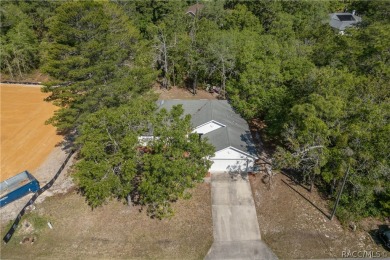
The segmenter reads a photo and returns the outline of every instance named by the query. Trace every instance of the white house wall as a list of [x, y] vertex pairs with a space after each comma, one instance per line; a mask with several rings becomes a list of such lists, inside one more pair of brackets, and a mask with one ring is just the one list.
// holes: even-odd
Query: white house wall
[[193, 130], [193, 133], [205, 134], [215, 130], [219, 128], [224, 127], [223, 125], [218, 123], [214, 121], [211, 121], [207, 123], [198, 127]]
[[213, 159], [242, 159], [253, 158], [237, 150], [230, 147], [229, 147], [222, 150], [216, 152], [214, 157], [210, 158]]
[[254, 158], [231, 148], [227, 148], [220, 151], [216, 152], [214, 157], [210, 158], [213, 162], [213, 163], [210, 169], [210, 173], [221, 172], [245, 172], [249, 171], [249, 172], [253, 170], [254, 162]]

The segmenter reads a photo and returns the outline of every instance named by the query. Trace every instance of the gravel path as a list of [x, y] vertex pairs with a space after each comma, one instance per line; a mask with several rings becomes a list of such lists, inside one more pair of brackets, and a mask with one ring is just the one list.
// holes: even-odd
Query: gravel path
[[[31, 172], [34, 177], [39, 181], [41, 188], [48, 182], [52, 179], [65, 160], [69, 152], [65, 145], [60, 145], [62, 146], [55, 147], [49, 155], [41, 166], [36, 170]], [[34, 204], [40, 204], [45, 198], [58, 194], [65, 193], [74, 186], [72, 179], [69, 174], [69, 170], [71, 166], [74, 162], [75, 153], [69, 161], [64, 169], [52, 187], [40, 195]], [[24, 197], [7, 205], [0, 209], [1, 223], [2, 225], [14, 219], [20, 211], [28, 201], [33, 195], [32, 193]]]

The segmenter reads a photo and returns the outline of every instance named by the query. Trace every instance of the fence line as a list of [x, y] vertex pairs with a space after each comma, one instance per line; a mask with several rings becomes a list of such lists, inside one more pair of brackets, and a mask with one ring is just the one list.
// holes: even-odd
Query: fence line
[[5, 236], [4, 235], [3, 242], [8, 243], [12, 237], [22, 217], [25, 213], [28, 206], [32, 205], [35, 201], [41, 194], [52, 186], [63, 170], [73, 154], [75, 153], [75, 150], [72, 150], [68, 155], [55, 175], [50, 181], [36, 192], [19, 213], [16, 218], [13, 224]]
[[36, 82], [20, 81], [21, 82], [16, 81], [12, 81], [4, 80], [5, 81], [0, 81], [0, 83], [5, 84], [12, 84], [27, 85], [42, 85], [42, 83], [40, 82]]

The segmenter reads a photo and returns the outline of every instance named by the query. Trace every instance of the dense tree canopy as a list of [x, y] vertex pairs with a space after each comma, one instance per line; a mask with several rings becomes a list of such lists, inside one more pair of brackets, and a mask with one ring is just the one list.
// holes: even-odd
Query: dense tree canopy
[[17, 77], [21, 77], [26, 73], [37, 66], [38, 60], [38, 44], [37, 37], [31, 25], [31, 19], [16, 5], [7, 3], [0, 9], [1, 21], [1, 33], [0, 38], [1, 50], [0, 54], [1, 66], [1, 70], [7, 72], [12, 78]]
[[42, 43], [44, 63], [42, 69], [58, 80], [50, 85], [44, 90], [52, 93], [48, 100], [53, 100], [62, 107], [50, 121], [61, 130], [68, 130], [76, 125], [78, 120], [82, 120], [84, 115], [96, 111], [101, 108], [117, 106], [131, 99], [134, 93], [144, 92], [150, 85], [154, 74], [151, 70], [150, 58], [145, 50], [147, 44], [143, 42], [137, 29], [132, 24], [122, 10], [116, 5], [104, 2], [84, 2], [66, 2], [56, 9], [55, 15], [47, 19], [48, 31], [45, 39]]
[[[243, 1], [233, 0], [200, 2], [204, 5], [194, 15], [186, 14], [186, 8], [199, 1], [113, 1], [81, 1], [52, 3], [48, 1], [17, 1], [1, 5], [1, 71], [13, 75], [21, 75], [38, 66], [56, 80], [44, 89], [52, 94], [49, 99], [62, 107], [50, 121], [61, 131], [76, 129], [79, 133], [78, 144], [81, 148], [81, 159], [77, 167], [78, 180], [90, 204], [96, 207], [110, 197], [127, 198], [128, 194], [138, 194], [139, 203], [147, 205], [153, 214], [160, 216], [169, 215], [169, 203], [186, 194], [184, 190], [200, 179], [206, 168], [203, 155], [211, 153], [211, 148], [194, 136], [184, 137], [190, 130], [188, 118], [181, 115], [180, 107], [172, 111], [155, 111], [154, 100], [145, 94], [155, 81], [165, 88], [175, 85], [195, 89], [210, 86], [220, 87], [221, 98], [226, 98], [246, 120], [259, 119], [265, 122], [264, 136], [278, 146], [274, 155], [275, 167], [292, 170], [311, 186], [317, 185], [333, 202], [345, 173], [349, 168], [349, 175], [337, 214], [345, 221], [367, 216], [390, 216], [390, 134], [390, 77], [389, 54], [390, 38], [389, 3], [385, 1]], [[328, 25], [328, 13], [354, 9], [362, 18], [362, 22], [340, 34]], [[149, 144], [149, 150], [141, 155], [137, 147], [137, 136], [149, 126], [154, 125], [155, 134], [161, 136]], [[182, 180], [184, 166], [188, 171]]]
[[[78, 143], [82, 148], [80, 154], [82, 158], [78, 164], [76, 177], [79, 185], [91, 206], [95, 207], [100, 205], [111, 198], [127, 199], [129, 203], [134, 203], [147, 206], [149, 215], [160, 218], [169, 216], [173, 214], [170, 204], [180, 198], [188, 197], [187, 189], [193, 187], [196, 182], [203, 181], [204, 176], [211, 164], [207, 158], [214, 154], [214, 149], [206, 140], [200, 139], [198, 134], [191, 134], [190, 115], [183, 117], [183, 109], [179, 106], [174, 108], [170, 111], [162, 110], [156, 113], [153, 98], [143, 96], [117, 108], [103, 109], [88, 116], [81, 128]], [[153, 129], [153, 140], [143, 145], [138, 138]]]

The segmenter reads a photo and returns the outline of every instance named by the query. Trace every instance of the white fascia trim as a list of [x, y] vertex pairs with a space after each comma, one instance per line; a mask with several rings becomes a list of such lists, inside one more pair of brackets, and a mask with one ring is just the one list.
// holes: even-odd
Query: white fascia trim
[[214, 123], [222, 127], [226, 127], [226, 125], [220, 123], [214, 120], [210, 120], [212, 121], [209, 121], [201, 125], [195, 127], [193, 131], [195, 131], [197, 129], [210, 123]]

